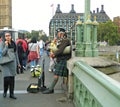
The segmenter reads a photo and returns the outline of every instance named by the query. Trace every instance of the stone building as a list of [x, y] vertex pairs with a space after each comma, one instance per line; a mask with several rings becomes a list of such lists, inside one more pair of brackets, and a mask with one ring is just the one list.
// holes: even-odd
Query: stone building
[[[80, 17], [80, 19], [83, 23], [84, 21], [84, 13], [76, 13], [75, 9], [74, 11], [74, 6], [72, 3], [71, 8], [71, 9], [69, 13], [63, 13], [60, 8], [60, 4], [58, 4], [55, 14], [50, 21], [49, 26], [49, 33], [50, 39], [52, 39], [56, 36], [56, 32], [57, 28], [61, 27], [65, 28], [68, 34], [68, 37], [75, 42], [75, 32], [76, 32], [75, 28], [75, 24], [78, 19], [79, 15]], [[109, 20], [110, 20], [109, 16], [107, 15], [104, 9], [104, 5], [101, 5], [101, 9], [99, 12], [99, 8], [96, 9], [96, 13], [94, 9], [93, 12], [89, 12], [91, 13], [91, 18], [92, 22], [94, 20], [94, 16], [96, 16], [96, 21], [99, 22], [105, 22]]]
[[12, 0], [0, 0], [0, 29], [3, 29], [5, 27], [12, 28]]
[[118, 26], [118, 30], [120, 34], [120, 16], [118, 16], [113, 18], [113, 22]]

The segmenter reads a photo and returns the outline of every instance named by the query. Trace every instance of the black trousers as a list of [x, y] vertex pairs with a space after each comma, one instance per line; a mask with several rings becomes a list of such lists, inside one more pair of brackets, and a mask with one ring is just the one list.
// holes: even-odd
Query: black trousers
[[13, 95], [14, 95], [14, 90], [15, 78], [14, 76], [9, 76], [11, 77], [4, 77], [4, 93], [8, 93], [7, 92], [9, 88], [10, 96]]

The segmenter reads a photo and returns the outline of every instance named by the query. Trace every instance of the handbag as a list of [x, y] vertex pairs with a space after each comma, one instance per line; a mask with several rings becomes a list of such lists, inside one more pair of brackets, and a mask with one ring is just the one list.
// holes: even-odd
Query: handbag
[[0, 65], [3, 65], [14, 61], [13, 53], [11, 53], [11, 52], [8, 48], [8, 52], [4, 55], [6, 56], [1, 56], [0, 61]]

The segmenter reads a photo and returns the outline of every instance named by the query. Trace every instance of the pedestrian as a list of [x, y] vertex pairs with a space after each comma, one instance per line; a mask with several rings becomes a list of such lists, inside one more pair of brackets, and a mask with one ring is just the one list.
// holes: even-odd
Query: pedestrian
[[[19, 61], [20, 61], [22, 71], [21, 69], [21, 73], [23, 73], [23, 68], [25, 70], [26, 69], [27, 55], [28, 45], [26, 41], [19, 35], [17, 40], [16, 41], [17, 46], [18, 50]], [[20, 52], [20, 53], [19, 54], [19, 52]]]
[[[0, 35], [0, 45], [2, 45], [3, 40], [2, 40], [2, 36]], [[0, 58], [2, 57], [2, 49], [0, 48]], [[0, 66], [0, 72], [1, 72], [1, 66]], [[0, 46], [1, 47], [1, 46]]]
[[43, 55], [45, 44], [43, 40], [41, 38], [38, 42], [39, 49], [40, 55], [40, 57]]
[[38, 64], [42, 66], [43, 64], [43, 56], [44, 52], [45, 42], [41, 39], [36, 43], [38, 44], [39, 52], [40, 57], [38, 61]]
[[[55, 58], [50, 57], [50, 61], [49, 70], [51, 72], [55, 71], [54, 70]], [[50, 47], [56, 48], [56, 44], [57, 40], [55, 37], [54, 40], [50, 43]], [[52, 51], [54, 50], [50, 49], [50, 54], [54, 52]]]
[[2, 41], [2, 36], [0, 34], [0, 44]]
[[30, 69], [31, 72], [35, 66], [36, 68], [38, 58], [40, 58], [39, 50], [36, 38], [34, 37], [30, 40], [32, 41], [28, 44], [28, 48], [30, 52], [29, 53], [28, 58], [28, 62], [30, 62], [31, 71]]
[[3, 97], [5, 98], [7, 95], [8, 88], [9, 90], [10, 96], [9, 97], [13, 99], [17, 99], [16, 98], [14, 95], [15, 78], [17, 66], [17, 63], [20, 68], [20, 66], [19, 61], [17, 53], [17, 48], [15, 43], [12, 39], [11, 34], [8, 32], [6, 32], [5, 35], [5, 41], [4, 41], [2, 46], [1, 44], [2, 52], [2, 57], [4, 57], [8, 51], [8, 50], [12, 50], [12, 54], [13, 54], [15, 58], [14, 57], [14, 61], [8, 63], [3, 65], [1, 65], [3, 77], [4, 77], [4, 86], [3, 84], [4, 90]]
[[[23, 64], [24, 54], [24, 50], [22, 46], [23, 43], [20, 41], [17, 43], [17, 51], [19, 60], [21, 67], [20, 69], [17, 65], [17, 74], [21, 73], [25, 73], [23, 71]], [[19, 71], [20, 71], [20, 72], [19, 73]]]
[[65, 31], [66, 30], [62, 28], [58, 28], [57, 31], [58, 38], [57, 42], [57, 46], [58, 50], [50, 54], [50, 55], [52, 58], [56, 58], [55, 69], [54, 75], [54, 79], [50, 86], [49, 85], [49, 89], [48, 87], [44, 92], [43, 90], [43, 94], [47, 94], [54, 93], [54, 88], [57, 82], [58, 82], [59, 76], [64, 77], [68, 77], [68, 70], [66, 64], [67, 66], [67, 60], [71, 58], [71, 53], [67, 54], [63, 54], [63, 52], [66, 47], [71, 45], [70, 42], [70, 41], [67, 37], [67, 35]]

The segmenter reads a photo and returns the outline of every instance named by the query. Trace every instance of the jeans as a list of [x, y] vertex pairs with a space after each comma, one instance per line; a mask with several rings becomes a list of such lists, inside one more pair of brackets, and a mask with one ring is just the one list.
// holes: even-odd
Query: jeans
[[34, 60], [30, 62], [30, 64], [31, 68], [36, 66], [36, 60]]

